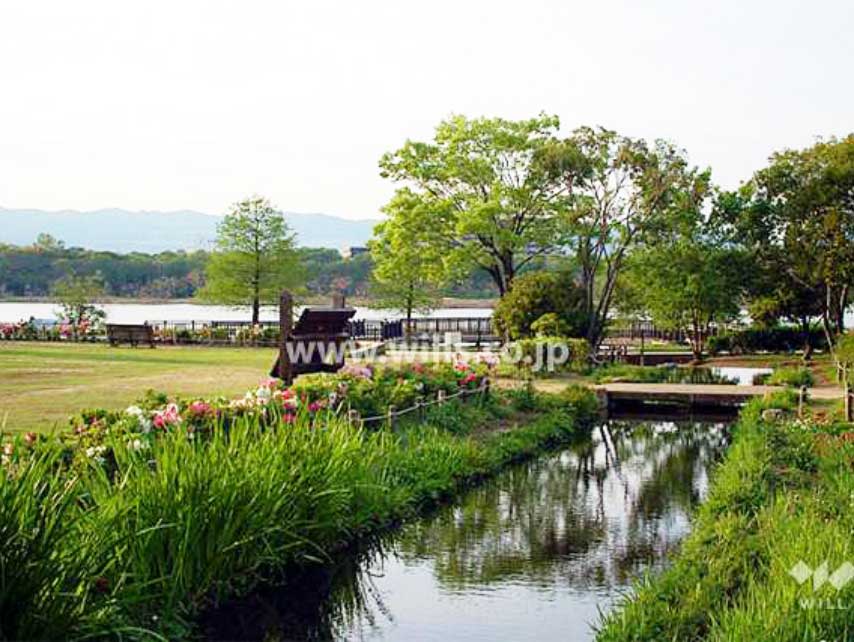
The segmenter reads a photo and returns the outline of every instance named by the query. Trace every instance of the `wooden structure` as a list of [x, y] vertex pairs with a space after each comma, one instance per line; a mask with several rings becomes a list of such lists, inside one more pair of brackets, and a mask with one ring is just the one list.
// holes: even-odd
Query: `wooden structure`
[[152, 348], [154, 348], [154, 337], [153, 328], [147, 324], [106, 324], [107, 337], [110, 345], [115, 346], [123, 343], [127, 343], [134, 347], [142, 343], [146, 343]]
[[348, 330], [348, 323], [355, 313], [355, 309], [346, 307], [343, 295], [334, 295], [332, 307], [305, 307], [295, 325], [293, 321], [293, 297], [289, 292], [283, 291], [280, 298], [279, 321], [280, 330], [279, 345], [279, 355], [271, 371], [271, 376], [280, 378], [289, 386], [297, 375], [318, 372], [335, 372], [344, 366], [345, 358], [345, 343], [350, 337]]
[[607, 407], [622, 403], [653, 404], [666, 404], [692, 406], [721, 407], [742, 405], [752, 398], [781, 390], [782, 388], [770, 386], [716, 384], [678, 384], [656, 383], [609, 383], [595, 386], [593, 389], [599, 398], [601, 405]]

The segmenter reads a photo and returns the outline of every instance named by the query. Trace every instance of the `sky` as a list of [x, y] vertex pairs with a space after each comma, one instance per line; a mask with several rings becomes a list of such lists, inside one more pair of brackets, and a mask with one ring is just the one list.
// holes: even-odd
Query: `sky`
[[144, 2], [7, 0], [0, 4], [0, 207], [83, 210], [116, 207], [138, 210], [195, 210], [219, 214], [242, 196], [261, 193], [285, 211], [322, 212], [349, 218], [377, 218], [395, 186], [379, 176], [378, 159], [408, 139], [429, 140], [437, 123], [451, 114], [525, 119], [541, 112], [559, 115], [564, 133], [582, 125], [601, 125], [633, 137], [668, 139], [686, 149], [693, 164], [711, 168], [718, 183], [729, 189], [750, 176], [774, 150], [810, 145], [817, 137], [854, 132], [854, 7], [849, 0], [684, 2], [680, 1], [627, 2], [562, 0], [386, 2], [148, 0]]

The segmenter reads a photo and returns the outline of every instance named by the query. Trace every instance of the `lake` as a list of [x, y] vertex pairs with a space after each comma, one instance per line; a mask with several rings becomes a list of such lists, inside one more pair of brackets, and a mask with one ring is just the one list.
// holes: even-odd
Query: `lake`
[[[251, 321], [251, 309], [247, 307], [236, 307], [182, 303], [152, 304], [118, 303], [108, 303], [101, 306], [106, 312], [108, 322], [138, 324], [148, 321], [156, 322], [169, 321]], [[21, 302], [0, 302], [0, 323], [12, 323], [33, 317], [37, 319], [56, 319], [60, 309], [58, 305], [53, 303]], [[486, 308], [440, 308], [427, 315], [415, 315], [436, 318], [460, 317], [477, 318], [490, 317], [493, 310]], [[364, 307], [356, 307], [358, 319], [377, 320], [396, 318], [402, 315], [392, 310], [381, 310]], [[278, 308], [274, 306], [264, 306], [261, 310], [261, 321], [278, 321]]]

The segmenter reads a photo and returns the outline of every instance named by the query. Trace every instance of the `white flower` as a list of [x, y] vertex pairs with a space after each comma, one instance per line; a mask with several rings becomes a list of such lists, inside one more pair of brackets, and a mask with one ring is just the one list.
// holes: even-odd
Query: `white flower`
[[91, 458], [95, 458], [103, 462], [101, 455], [106, 451], [106, 447], [102, 445], [103, 446], [94, 446], [87, 448], [85, 452], [87, 457]]
[[132, 417], [136, 418], [139, 430], [145, 434], [149, 433], [152, 429], [153, 425], [151, 420], [142, 409], [137, 406], [130, 406], [125, 411], [126, 414]]
[[135, 439], [133, 440], [129, 440], [127, 445], [130, 450], [137, 452], [144, 450], [148, 448], [148, 443], [143, 441], [139, 439]]
[[144, 416], [144, 412], [140, 407], [133, 405], [128, 407], [125, 411], [126, 414], [140, 418]]
[[260, 386], [256, 391], [255, 395], [259, 400], [263, 400], [263, 402], [269, 401], [272, 394], [270, 389], [265, 386]]

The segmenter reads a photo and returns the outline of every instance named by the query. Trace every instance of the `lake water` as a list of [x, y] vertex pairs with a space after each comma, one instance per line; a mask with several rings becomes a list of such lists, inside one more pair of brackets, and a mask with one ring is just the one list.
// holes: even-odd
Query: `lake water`
[[[248, 306], [240, 308], [186, 303], [150, 304], [116, 303], [101, 305], [107, 315], [107, 321], [113, 323], [134, 323], [172, 321], [247, 321], [251, 320], [251, 310]], [[30, 318], [54, 320], [60, 311], [59, 305], [50, 303], [9, 302], [0, 302], [0, 323], [11, 323]], [[440, 308], [427, 315], [419, 315], [433, 318], [464, 317], [479, 318], [491, 316], [493, 310], [485, 308]], [[379, 320], [399, 317], [400, 313], [390, 310], [380, 310], [363, 307], [356, 307], [358, 319]], [[274, 321], [278, 320], [278, 308], [274, 306], [264, 306], [261, 310], [261, 320]]]
[[638, 420], [610, 420], [594, 430], [590, 438], [559, 452], [510, 468], [448, 505], [340, 558], [336, 564], [309, 568], [288, 587], [267, 589], [202, 618], [202, 629], [207, 639], [291, 640], [508, 641], [529, 640], [547, 641], [590, 640], [601, 610], [606, 612], [644, 571], [662, 569], [690, 528], [690, 516], [707, 492], [710, 471], [724, 450], [728, 437], [728, 422]]
[[710, 369], [717, 375], [733, 381], [738, 385], [753, 385], [755, 377], [759, 375], [771, 374], [772, 368], [739, 367], [731, 366], [725, 366], [723, 367], [714, 367]]

